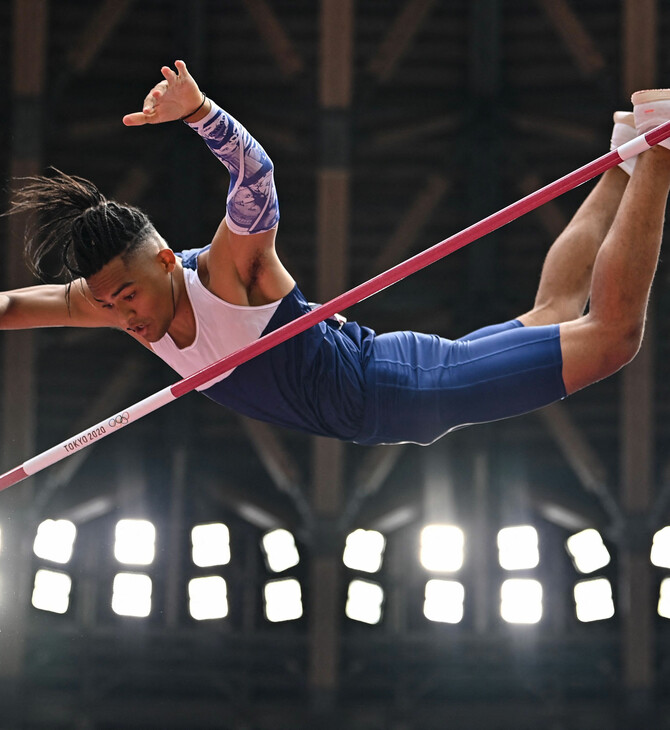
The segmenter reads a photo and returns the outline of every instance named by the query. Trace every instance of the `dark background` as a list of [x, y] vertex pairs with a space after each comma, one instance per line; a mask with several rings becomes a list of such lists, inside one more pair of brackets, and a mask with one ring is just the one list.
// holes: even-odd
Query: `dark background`
[[[668, 520], [668, 268], [661, 260], [643, 353], [626, 371], [538, 414], [460, 431], [431, 446], [364, 447], [327, 442], [249, 422], [193, 393], [0, 495], [0, 728], [161, 728], [419, 730], [424, 728], [594, 730], [668, 727], [670, 675], [667, 621], [655, 615], [662, 572], [648, 563], [652, 534]], [[205, 92], [241, 120], [274, 159], [282, 216], [277, 250], [309, 299], [324, 301], [607, 152], [613, 110], [628, 108], [632, 90], [670, 84], [670, 4], [656, 0], [230, 0], [161, 1], [3, 0], [0, 4], [0, 164], [6, 208], [13, 177], [42, 172], [49, 165], [90, 178], [109, 196], [143, 207], [175, 250], [206, 244], [224, 214], [228, 175], [193, 133], [180, 124], [128, 130], [120, 122], [124, 113], [137, 110], [163, 65], [183, 57]], [[167, 366], [119, 333], [103, 331], [48, 330], [2, 334], [2, 463], [6, 470], [177, 380]], [[588, 184], [353, 308], [346, 315], [380, 331], [407, 328], [454, 337], [530, 309], [545, 252], [585, 195]], [[458, 626], [431, 624], [421, 614], [426, 572], [417, 561], [419, 529], [438, 520], [456, 523], [466, 530], [465, 618]], [[110, 608], [113, 526], [122, 516], [152, 519], [158, 531], [152, 616], [145, 620], [121, 619]], [[544, 585], [544, 618], [538, 626], [510, 626], [500, 621], [497, 529], [525, 521], [540, 532], [541, 565], [529, 573]], [[186, 583], [200, 572], [189, 562], [190, 529], [196, 523], [219, 520], [230, 525], [233, 559], [220, 573], [227, 579], [231, 614], [222, 621], [196, 623], [188, 614]], [[31, 554], [37, 523], [64, 516], [78, 525], [70, 610], [63, 616], [44, 614], [29, 605], [34, 569], [45, 565]], [[344, 618], [347, 584], [354, 574], [341, 564], [344, 538], [355, 527], [380, 529], [389, 541], [379, 581], [386, 589], [385, 617], [377, 627]], [[587, 525], [601, 530], [614, 561], [602, 572], [614, 585], [616, 616], [606, 622], [579, 624], [571, 594], [577, 575], [563, 547], [566, 537]], [[260, 592], [269, 577], [258, 541], [267, 528], [290, 528], [298, 539], [304, 618], [273, 626], [264, 620]], [[31, 284], [22, 260], [20, 225], [3, 220], [1, 232], [5, 289]]]

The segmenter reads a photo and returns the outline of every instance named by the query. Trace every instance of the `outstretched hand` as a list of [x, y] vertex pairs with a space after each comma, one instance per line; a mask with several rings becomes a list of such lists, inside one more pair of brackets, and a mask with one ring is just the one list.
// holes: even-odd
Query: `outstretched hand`
[[194, 78], [190, 75], [184, 62], [178, 59], [175, 63], [176, 72], [167, 66], [163, 66], [160, 71], [165, 78], [155, 86], [145, 98], [142, 111], [128, 114], [123, 117], [123, 123], [128, 126], [135, 126], [147, 124], [155, 124], [177, 120], [193, 113], [202, 102], [203, 96]]

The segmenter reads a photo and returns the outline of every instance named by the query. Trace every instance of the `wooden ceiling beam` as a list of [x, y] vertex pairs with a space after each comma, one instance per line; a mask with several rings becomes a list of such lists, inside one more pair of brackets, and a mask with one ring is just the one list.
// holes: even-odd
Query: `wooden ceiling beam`
[[356, 520], [365, 501], [377, 494], [383, 486], [407, 447], [400, 445], [398, 446], [380, 446], [369, 450], [364, 456], [354, 476], [354, 487], [348, 499], [338, 523], [341, 531], [347, 531]]
[[88, 70], [107, 41], [126, 15], [134, 0], [106, 0], [101, 3], [89, 22], [74, 43], [68, 56], [69, 67], [77, 74], [83, 74]]
[[423, 188], [417, 194], [402, 217], [388, 241], [374, 261], [371, 272], [374, 275], [398, 263], [413, 249], [422, 229], [446, 194], [449, 188], [449, 183], [442, 175], [433, 174], [428, 177]]
[[310, 526], [313, 520], [312, 510], [301, 486], [304, 482], [298, 466], [284, 446], [274, 428], [267, 423], [240, 416], [240, 420], [246, 433], [262, 463], [277, 489], [291, 498], [297, 510], [303, 518], [306, 529]]
[[[89, 403], [81, 416], [68, 432], [73, 433], [78, 433], [94, 423], [100, 420], [101, 414], [114, 413], [122, 405], [141, 378], [145, 366], [141, 358], [135, 357], [128, 360], [124, 365], [110, 380], [105, 382], [95, 399]], [[46, 474], [43, 484], [37, 495], [33, 505], [38, 517], [44, 509], [55, 492], [72, 481], [79, 470], [95, 449], [95, 444], [72, 455], [57, 466], [52, 467]]]
[[[555, 201], [549, 201], [535, 210], [533, 214], [538, 218], [552, 241], [557, 238], [567, 225], [568, 221], [560, 207]], [[543, 186], [543, 182], [536, 173], [528, 173], [520, 179], [518, 186], [523, 196], [529, 195]]]
[[259, 34], [266, 44], [271, 54], [275, 59], [283, 77], [288, 79], [302, 72], [305, 64], [271, 6], [264, 0], [244, 0], [245, 5], [258, 30]]
[[657, 59], [658, 55], [658, 0], [624, 0], [622, 11], [622, 69], [621, 80], [623, 97], [628, 97], [636, 90], [655, 87], [658, 71]]
[[[11, 68], [4, 70], [11, 75], [12, 108], [11, 133], [4, 140], [9, 149], [9, 174], [13, 178], [39, 174], [42, 162], [43, 115], [48, 41], [48, 19], [49, 3], [45, 0], [16, 0], [12, 3], [11, 54]], [[8, 688], [9, 701], [3, 702], [3, 716], [8, 726], [17, 726], [22, 723], [14, 708], [21, 705], [19, 689], [23, 680], [28, 615], [25, 607], [29, 605], [31, 585], [29, 576], [32, 557], [27, 534], [30, 529], [28, 517], [33, 495], [33, 480], [2, 494], [2, 512], [5, 517], [0, 519], [3, 545], [3, 585], [8, 586], [0, 594], [0, 610], [3, 626], [0, 637], [0, 683]], [[29, 331], [3, 333], [2, 432], [1, 456], [3, 467], [9, 468], [34, 454], [36, 443], [37, 396], [35, 332]], [[4, 285], [8, 290], [33, 283], [25, 265], [23, 240], [25, 216], [10, 216], [3, 263]], [[14, 179], [13, 187], [22, 184]]]
[[[512, 126], [518, 130], [528, 133], [551, 137], [589, 146], [597, 144], [601, 141], [605, 142], [608, 140], [602, 140], [601, 130], [593, 127], [564, 120], [524, 113], [512, 113], [505, 116]], [[603, 152], [608, 151], [603, 148]]]
[[353, 46], [353, 27], [354, 21], [353, 0], [342, 0], [338, 2], [331, 0], [322, 0], [320, 12], [319, 61], [319, 101], [322, 108], [349, 108], [352, 100], [354, 55]]
[[376, 151], [386, 151], [390, 149], [396, 149], [408, 143], [417, 144], [417, 138], [433, 135], [449, 133], [459, 128], [463, 120], [463, 114], [445, 114], [415, 123], [406, 124], [393, 128], [384, 129], [374, 133], [371, 137], [367, 152]]
[[395, 71], [403, 56], [409, 49], [427, 14], [435, 4], [435, 0], [408, 0], [403, 8], [398, 14], [390, 29], [380, 44], [375, 55], [368, 64], [368, 71], [381, 83], [386, 83], [391, 80]]
[[277, 493], [262, 495], [249, 489], [247, 485], [242, 485], [235, 483], [224, 477], [218, 478], [204, 476], [198, 481], [203, 493], [226, 508], [231, 510], [245, 521], [261, 530], [268, 530], [282, 528], [292, 531], [296, 535], [303, 539], [302, 526], [300, 517], [294, 510], [292, 505]]
[[607, 471], [604, 465], [589, 443], [585, 436], [571, 417], [566, 406], [560, 402], [540, 410], [536, 413], [553, 438], [585, 490], [597, 497], [614, 524], [620, 522], [621, 516], [619, 507], [607, 486]]
[[594, 77], [606, 68], [605, 58], [598, 49], [595, 41], [566, 0], [536, 0], [555, 29], [569, 54], [573, 59], [582, 74], [587, 77]]

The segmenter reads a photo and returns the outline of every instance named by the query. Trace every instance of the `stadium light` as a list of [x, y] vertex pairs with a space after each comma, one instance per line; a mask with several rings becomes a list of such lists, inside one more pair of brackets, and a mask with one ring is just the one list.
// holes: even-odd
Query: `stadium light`
[[435, 524], [424, 527], [421, 534], [420, 560], [423, 566], [428, 570], [436, 572], [451, 572], [459, 570], [462, 566], [464, 557], [464, 532], [456, 526]]
[[189, 595], [189, 608], [191, 616], [197, 620], [221, 619], [228, 615], [227, 585], [225, 579], [219, 576], [197, 577], [189, 581], [188, 589]]
[[542, 616], [542, 586], [537, 580], [529, 579], [508, 579], [503, 582], [501, 589], [501, 616], [507, 623], [522, 624], [531, 624], [538, 623]]
[[578, 582], [574, 588], [574, 597], [576, 608], [576, 616], [580, 622], [589, 622], [608, 619], [615, 614], [611, 583], [606, 577]]
[[371, 573], [379, 571], [382, 565], [386, 541], [383, 535], [375, 530], [358, 529], [348, 535], [345, 546], [343, 557], [344, 565], [351, 569]]
[[69, 603], [72, 581], [70, 576], [62, 572], [43, 569], [39, 569], [35, 575], [32, 597], [32, 605], [40, 610], [61, 614], [66, 613], [69, 607]]
[[282, 572], [298, 564], [300, 560], [294, 537], [288, 530], [282, 529], [275, 529], [265, 534], [262, 539], [262, 544], [268, 567], [271, 571], [278, 573]]
[[67, 520], [53, 520], [49, 519], [39, 524], [33, 547], [34, 554], [40, 558], [62, 564], [68, 563], [71, 558], [77, 530], [74, 524]]
[[670, 619], [670, 578], [665, 578], [661, 581], [659, 595], [659, 600], [657, 609], [659, 616]]
[[455, 581], [432, 579], [427, 582], [425, 587], [424, 616], [431, 621], [456, 624], [463, 619], [465, 590], [462, 583]]
[[381, 586], [372, 582], [357, 579], [350, 581], [345, 611], [347, 617], [353, 620], [369, 624], [376, 624], [381, 621], [384, 598], [384, 592]]
[[193, 563], [200, 567], [209, 567], [229, 564], [231, 558], [230, 541], [230, 535], [228, 527], [222, 523], [208, 523], [194, 526], [191, 532], [192, 556]]
[[670, 527], [666, 526], [654, 534], [650, 559], [653, 564], [659, 567], [670, 568]]
[[151, 611], [152, 581], [148, 575], [136, 573], [120, 573], [115, 576], [113, 584], [112, 610], [119, 615], [144, 618], [148, 616]]
[[522, 525], [503, 528], [498, 533], [497, 542], [499, 554], [499, 563], [504, 570], [521, 570], [535, 568], [539, 562], [538, 535], [536, 529], [528, 525]]
[[299, 581], [293, 578], [271, 581], [266, 584], [264, 589], [265, 609], [265, 616], [269, 622], [281, 622], [299, 619], [303, 614], [301, 587]]
[[606, 547], [599, 532], [594, 529], [590, 528], [581, 531], [568, 538], [566, 542], [566, 547], [576, 569], [580, 572], [586, 574], [591, 573], [608, 565], [611, 559], [609, 552]]
[[153, 562], [155, 555], [155, 545], [156, 531], [154, 526], [150, 521], [134, 519], [122, 519], [117, 524], [115, 534], [115, 544], [114, 553], [117, 560], [122, 563], [132, 565], [148, 565]]

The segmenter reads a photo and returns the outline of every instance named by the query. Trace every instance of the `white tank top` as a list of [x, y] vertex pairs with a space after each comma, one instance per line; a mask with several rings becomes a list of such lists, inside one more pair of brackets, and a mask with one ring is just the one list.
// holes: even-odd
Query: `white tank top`
[[[185, 289], [194, 313], [196, 332], [194, 342], [183, 349], [179, 349], [168, 333], [158, 341], [150, 344], [153, 351], [183, 377], [187, 377], [231, 353], [258, 339], [269, 322], [279, 305], [281, 300], [261, 306], [248, 306], [234, 305], [224, 301], [211, 292], [201, 283], [197, 270], [183, 268]], [[231, 374], [231, 370], [201, 386], [197, 390], [203, 390]]]

